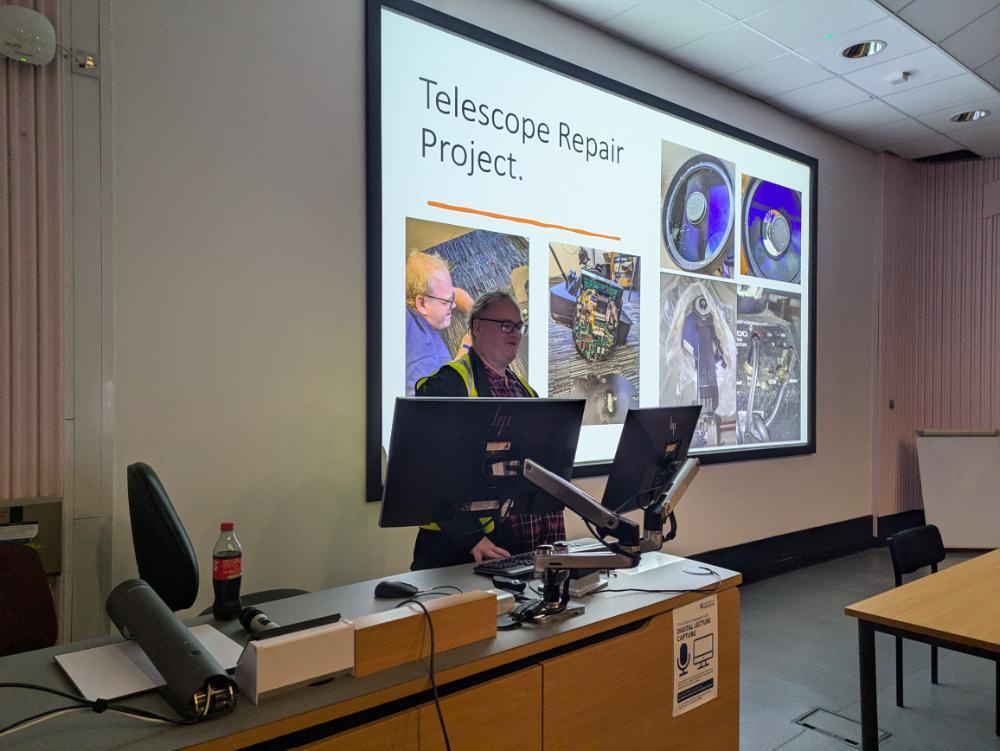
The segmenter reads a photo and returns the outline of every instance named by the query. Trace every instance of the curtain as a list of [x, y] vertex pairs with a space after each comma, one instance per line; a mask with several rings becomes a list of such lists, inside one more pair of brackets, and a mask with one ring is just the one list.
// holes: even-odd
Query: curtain
[[[46, 66], [27, 65], [4, 57], [0, 63], [0, 96], [6, 107], [0, 126], [0, 152], [5, 168], [0, 179], [0, 500], [62, 495], [64, 467], [64, 321], [62, 182], [62, 108], [63, 68], [59, 54]], [[42, 13], [59, 29], [59, 0], [37, 0], [21, 3]]]

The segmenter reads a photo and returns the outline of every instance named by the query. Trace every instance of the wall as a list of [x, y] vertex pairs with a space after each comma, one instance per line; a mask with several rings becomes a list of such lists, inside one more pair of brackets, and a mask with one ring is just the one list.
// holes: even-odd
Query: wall
[[993, 429], [1000, 426], [1000, 314], [997, 291], [1000, 287], [1000, 206], [988, 206], [984, 199], [991, 183], [994, 191], [1000, 190], [1000, 159], [936, 165], [910, 163], [891, 156], [879, 157], [878, 220], [875, 249], [879, 271], [876, 322], [876, 366], [873, 457], [873, 498], [877, 516], [923, 508], [913, 431], [923, 428]]
[[[233, 518], [245, 546], [248, 589], [293, 584], [315, 589], [401, 570], [408, 565], [413, 531], [377, 529], [378, 505], [363, 503], [364, 365], [364, 32], [362, 3], [185, 0], [185, 2], [113, 2], [115, 330], [114, 581], [133, 572], [124, 481], [126, 464], [143, 459], [157, 468], [200, 554], [204, 576], [219, 519]], [[872, 154], [532, 2], [438, 2], [433, 4], [475, 23], [813, 155], [820, 161], [818, 331], [818, 454], [807, 456], [706, 468], [684, 505], [676, 553], [715, 548], [870, 513]], [[204, 587], [197, 608], [210, 601], [210, 587]]]

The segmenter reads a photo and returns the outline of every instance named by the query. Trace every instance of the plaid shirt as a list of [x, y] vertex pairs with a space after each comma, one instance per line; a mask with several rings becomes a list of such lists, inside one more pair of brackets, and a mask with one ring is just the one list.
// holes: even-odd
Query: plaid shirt
[[[513, 540], [512, 548], [509, 552], [515, 554], [532, 551], [542, 544], [549, 544], [565, 540], [565, 526], [563, 512], [553, 512], [542, 514], [511, 514], [509, 518]], [[483, 362], [487, 376], [492, 397], [525, 397], [529, 396], [519, 381], [509, 370], [503, 374], [498, 374]]]
[[525, 514], [510, 514], [509, 521], [514, 542], [509, 552], [514, 555], [535, 550], [540, 544], [552, 544], [556, 542], [565, 540], [565, 528], [563, 512], [553, 512], [540, 514], [531, 513]]

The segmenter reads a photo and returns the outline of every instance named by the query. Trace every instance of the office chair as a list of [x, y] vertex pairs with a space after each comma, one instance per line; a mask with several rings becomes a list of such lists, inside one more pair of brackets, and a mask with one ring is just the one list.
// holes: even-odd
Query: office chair
[[54, 605], [40, 556], [36, 550], [26, 545], [17, 543], [0, 543], [0, 656], [53, 646], [57, 639], [57, 619]]
[[[929, 565], [933, 574], [937, 572], [939, 563], [946, 557], [940, 532], [935, 525], [930, 524], [905, 530], [896, 534], [887, 540], [893, 567], [896, 587], [902, 586], [902, 576]], [[896, 702], [898, 707], [903, 707], [903, 652], [902, 637], [896, 636], [895, 641], [896, 679]], [[938, 646], [931, 645], [931, 680], [933, 684], [938, 684]]]
[[[127, 466], [127, 481], [129, 508], [133, 545], [140, 578], [146, 581], [174, 612], [191, 607], [196, 599], [199, 591], [199, 575], [197, 558], [188, 535], [155, 471], [147, 464], [140, 462]], [[253, 605], [307, 593], [300, 589], [273, 589], [240, 596], [243, 605]], [[212, 611], [209, 607], [202, 615]]]

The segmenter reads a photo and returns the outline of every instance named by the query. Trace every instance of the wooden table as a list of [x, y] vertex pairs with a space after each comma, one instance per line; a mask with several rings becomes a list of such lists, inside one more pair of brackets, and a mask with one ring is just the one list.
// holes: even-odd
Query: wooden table
[[[870, 751], [878, 748], [876, 680], [874, 635], [877, 631], [950, 649], [1000, 662], [1000, 598], [997, 591], [1000, 580], [1000, 549], [972, 559], [849, 606], [845, 610], [846, 614], [858, 618], [862, 738], [863, 750]], [[1000, 703], [998, 703], [997, 726], [1000, 735]], [[998, 694], [1000, 698], [1000, 670], [998, 670]]]
[[[443, 708], [454, 748], [496, 751], [511, 749], [563, 751], [585, 748], [653, 748], [691, 751], [738, 748], [739, 742], [739, 573], [712, 566], [718, 573], [718, 697], [677, 717], [672, 716], [674, 651], [672, 610], [708, 596], [706, 592], [671, 593], [603, 592], [585, 597], [586, 612], [557, 624], [532, 625], [438, 654], [435, 661]], [[326, 751], [396, 748], [429, 750], [443, 748], [424, 662], [412, 662], [362, 677], [345, 676], [268, 698], [256, 707], [241, 696], [235, 712], [194, 726], [172, 727], [153, 725], [110, 713], [74, 712], [30, 728], [10, 737], [17, 748], [50, 751], [126, 747], [135, 751], [170, 748], [195, 748], [201, 751], [244, 748], [255, 744]], [[374, 580], [260, 605], [278, 623], [287, 624], [335, 612], [351, 618], [392, 609], [397, 601], [373, 599]], [[23, 681], [69, 690], [73, 688], [54, 662], [53, 655], [116, 640], [110, 637], [0, 658], [0, 681]], [[682, 589], [706, 587], [706, 577], [687, 573], [688, 560], [679, 559], [673, 564], [613, 580], [609, 588]], [[472, 565], [399, 574], [421, 589], [450, 584], [468, 591], [488, 585], [489, 580], [472, 573]], [[14, 689], [0, 691], [0, 727], [58, 704], [63, 700]], [[170, 712], [162, 698], [153, 693], [127, 699], [126, 703], [160, 713]], [[222, 629], [235, 639], [246, 640], [235, 621]]]

